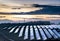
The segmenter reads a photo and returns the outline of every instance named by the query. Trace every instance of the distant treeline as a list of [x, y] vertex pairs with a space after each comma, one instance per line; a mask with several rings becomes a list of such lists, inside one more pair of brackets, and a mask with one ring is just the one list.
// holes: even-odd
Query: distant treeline
[[37, 22], [33, 22], [21, 23], [4, 23], [0, 24], [1, 25], [50, 25], [50, 22], [48, 21], [39, 21]]

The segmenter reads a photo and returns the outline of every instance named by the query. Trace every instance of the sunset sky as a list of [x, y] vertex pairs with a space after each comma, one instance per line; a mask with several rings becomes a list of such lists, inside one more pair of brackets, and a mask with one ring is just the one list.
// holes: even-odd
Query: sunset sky
[[0, 0], [0, 4], [1, 3], [9, 4], [7, 3], [13, 4], [11, 3], [18, 4], [35, 4], [33, 3], [39, 4], [43, 4], [54, 5], [60, 5], [60, 0]]
[[[15, 7], [12, 7], [12, 6], [21, 6], [21, 4], [40, 4], [40, 5], [57, 5], [60, 6], [60, 0], [0, 0], [0, 12], [31, 12], [31, 11], [36, 11], [36, 10], [44, 9], [44, 8], [35, 8], [35, 7], [25, 8], [25, 7], [18, 10], [17, 8], [15, 11], [14, 9], [11, 9]], [[27, 20], [27, 19], [31, 19], [31, 18], [38, 18], [43, 20], [60, 20], [60, 15], [9, 15], [7, 14], [6, 16], [5, 14], [0, 14], [0, 20], [4, 20], [4, 19], [13, 20], [13, 21], [22, 20], [26, 19]], [[4, 5], [1, 5], [1, 4], [7, 4], [4, 6]], [[12, 6], [10, 7], [11, 4]], [[22, 6], [23, 6], [23, 5]]]
[[0, 14], [0, 20], [6, 19], [15, 21], [20, 20], [29, 19], [34, 18], [38, 18], [44, 20], [55, 20], [60, 19], [60, 15], [4, 15]]

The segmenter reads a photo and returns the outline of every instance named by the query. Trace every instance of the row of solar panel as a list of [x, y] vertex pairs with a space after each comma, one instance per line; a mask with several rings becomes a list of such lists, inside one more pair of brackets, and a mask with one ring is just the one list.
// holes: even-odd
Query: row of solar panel
[[[6, 31], [8, 31], [9, 34], [13, 34], [14, 35], [18, 34], [16, 38], [18, 37], [19, 38], [23, 37], [24, 40], [44, 40], [53, 39], [51, 40], [55, 39], [59, 39], [60, 37], [60, 25], [25, 25], [21, 26], [22, 25], [18, 26], [14, 26], [8, 27], [7, 26], [2, 28], [1, 30]], [[58, 32], [58, 30], [59, 30], [59, 31]]]

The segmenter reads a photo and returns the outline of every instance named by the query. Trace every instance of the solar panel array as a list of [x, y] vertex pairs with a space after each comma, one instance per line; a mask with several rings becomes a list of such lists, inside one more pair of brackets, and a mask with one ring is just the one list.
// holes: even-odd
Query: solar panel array
[[59, 41], [60, 37], [60, 25], [13, 25], [11, 26], [6, 26], [0, 27], [1, 30], [3, 34], [7, 36], [9, 39], [19, 41], [20, 40], [24, 41], [25, 40], [27, 41], [30, 40], [28, 41], [33, 40], [43, 40], [41, 41], [48, 40], [54, 40], [58, 39]]

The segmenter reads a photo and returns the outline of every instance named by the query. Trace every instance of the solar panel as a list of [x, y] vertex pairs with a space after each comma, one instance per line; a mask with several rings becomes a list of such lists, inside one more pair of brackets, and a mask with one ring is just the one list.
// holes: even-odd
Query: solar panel
[[[59, 33], [60, 32], [59, 27], [60, 27], [60, 25], [18, 25], [20, 26], [16, 25], [14, 26], [7, 26], [0, 29], [2, 29], [2, 33], [6, 35], [8, 36], [6, 37], [9, 37], [13, 39], [14, 40], [19, 40], [17, 41], [22, 40], [30, 40], [28, 41], [33, 40], [42, 40], [42, 41], [46, 40], [50, 40], [59, 39], [60, 37], [60, 33]], [[59, 28], [58, 29], [57, 29], [55, 28]], [[59, 31], [58, 33], [58, 31], [59, 29]]]

